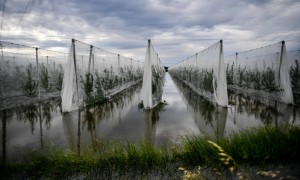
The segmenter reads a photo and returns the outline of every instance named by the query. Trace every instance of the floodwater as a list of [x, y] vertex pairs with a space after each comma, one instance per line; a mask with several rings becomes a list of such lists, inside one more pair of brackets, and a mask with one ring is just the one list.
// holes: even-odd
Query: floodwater
[[141, 141], [146, 140], [157, 146], [167, 143], [179, 143], [182, 137], [188, 135], [204, 135], [211, 139], [215, 139], [254, 127], [269, 125], [277, 126], [287, 124], [300, 125], [300, 109], [292, 106], [274, 102], [264, 102], [250, 99], [249, 97], [230, 94], [229, 99], [231, 107], [227, 108], [219, 107], [207, 101], [193, 92], [181, 83], [174, 80], [167, 74], [162, 100], [166, 101], [168, 105], [165, 106], [164, 111], [158, 112], [145, 112], [138, 108], [138, 104], [141, 100], [141, 84], [135, 86], [121, 93], [112, 100], [102, 105], [80, 111], [76, 111], [69, 113], [62, 113], [60, 99], [50, 100], [24, 107], [0, 112], [1, 122], [0, 126], [1, 138], [1, 161], [13, 161], [21, 159], [24, 155], [37, 149], [42, 149], [47, 146], [55, 145], [67, 147], [76, 152], [81, 153], [82, 149], [90, 146], [94, 139], [99, 139], [113, 141]]

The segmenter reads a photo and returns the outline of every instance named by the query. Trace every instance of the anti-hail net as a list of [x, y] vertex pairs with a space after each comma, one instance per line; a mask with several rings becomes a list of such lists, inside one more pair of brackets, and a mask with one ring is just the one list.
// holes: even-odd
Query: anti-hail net
[[81, 106], [88, 106], [100, 102], [125, 89], [141, 81], [143, 70], [143, 63], [114, 53], [112, 53], [77, 40], [73, 40], [70, 48], [67, 67], [66, 67], [63, 81], [62, 102], [62, 108], [64, 112], [76, 110]]
[[216, 103], [221, 106], [227, 107], [228, 105], [227, 86], [226, 82], [225, 69], [223, 55], [223, 50], [222, 41], [220, 41], [206, 49], [175, 65], [169, 68], [169, 71], [172, 76], [186, 84], [196, 92], [211, 101]]
[[0, 105], [0, 109], [10, 108], [26, 103], [36, 102], [34, 101], [52, 97], [59, 97], [62, 84], [63, 68], [67, 59], [67, 54], [59, 52], [41, 49], [8, 42], [0, 41]]
[[294, 103], [296, 104], [300, 104], [300, 63], [300, 50], [297, 50], [293, 51], [288, 51], [287, 54], [287, 60], [289, 69], [291, 84], [294, 99]]
[[148, 44], [145, 57], [144, 68], [144, 72], [142, 90], [142, 98], [143, 104], [145, 109], [150, 109], [157, 105], [161, 101], [163, 90], [164, 83], [165, 79], [165, 70], [163, 64], [162, 64], [158, 55], [153, 48], [153, 47], [150, 40], [148, 40]]
[[271, 45], [256, 49], [251, 50], [226, 57], [225, 58], [226, 68], [227, 82], [230, 89], [240, 90], [249, 94], [253, 96], [266, 98], [283, 102], [289, 104], [293, 104], [293, 98], [288, 67], [285, 43], [284, 42], [280, 42]]

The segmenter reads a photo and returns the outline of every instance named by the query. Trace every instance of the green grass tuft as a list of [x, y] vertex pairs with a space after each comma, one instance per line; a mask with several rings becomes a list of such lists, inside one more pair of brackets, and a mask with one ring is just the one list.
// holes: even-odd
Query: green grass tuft
[[249, 164], [252, 165], [261, 165], [273, 163], [298, 163], [300, 159], [299, 151], [300, 153], [300, 131], [299, 127], [283, 126], [285, 127], [265, 127], [247, 130], [231, 136], [227, 138], [222, 138], [215, 142], [210, 141], [204, 137], [198, 136], [193, 136], [185, 137], [182, 144], [171, 147], [153, 147], [152, 143], [146, 142], [135, 143], [129, 142], [125, 143], [115, 142], [104, 142], [97, 139], [93, 140], [91, 148], [87, 148], [82, 151], [80, 155], [65, 148], [52, 147], [42, 151], [34, 151], [25, 163], [17, 164], [12, 163], [0, 164], [3, 174], [14, 174], [25, 171], [25, 175], [29, 177], [63, 177], [69, 174], [86, 174], [90, 172], [107, 174], [110, 178], [114, 172], [120, 172], [130, 174], [138, 172], [146, 173], [152, 170], [158, 170], [163, 171], [171, 167], [176, 170], [179, 166], [190, 167], [206, 166], [219, 169], [223, 168], [228, 169], [232, 172], [237, 169], [239, 165]]

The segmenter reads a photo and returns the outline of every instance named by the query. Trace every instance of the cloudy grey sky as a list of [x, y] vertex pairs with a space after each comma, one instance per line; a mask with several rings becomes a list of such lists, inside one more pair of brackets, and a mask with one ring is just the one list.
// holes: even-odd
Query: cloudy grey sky
[[[22, 17], [29, 0], [6, 0], [1, 35], [1, 40], [67, 52], [72, 38], [91, 44], [109, 51], [117, 53], [140, 60], [144, 60], [147, 42], [150, 38], [164, 65], [169, 66], [192, 55], [208, 47], [222, 38], [224, 43], [224, 54], [227, 55], [263, 46], [285, 40], [288, 50], [300, 49], [300, 0], [294, 0], [31, 0], [25, 15]], [[3, 11], [3, 0], [1, 0], [1, 15]]]

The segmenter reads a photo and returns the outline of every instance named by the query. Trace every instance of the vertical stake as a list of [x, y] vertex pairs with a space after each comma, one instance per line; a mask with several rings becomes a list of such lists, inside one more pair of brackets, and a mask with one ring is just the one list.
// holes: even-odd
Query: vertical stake
[[76, 58], [75, 43], [75, 39], [72, 39], [72, 44], [73, 52], [74, 66], [75, 77], [76, 83], [77, 95], [79, 99], [79, 89], [78, 82], [77, 71], [76, 62]]
[[281, 79], [280, 74], [282, 66], [283, 56], [283, 52], [285, 44], [285, 41], [282, 41], [281, 46], [280, 57], [279, 64], [278, 79], [278, 84], [280, 84], [280, 77]]
[[[35, 48], [36, 52], [36, 60], [37, 70], [37, 74], [39, 78], [39, 70], [38, 57], [38, 48], [37, 47]], [[40, 100], [40, 83], [38, 83], [38, 97]]]
[[88, 69], [88, 73], [90, 73], [91, 63], [92, 59], [92, 55], [93, 47], [94, 46], [90, 45], [90, 49], [89, 60]]

